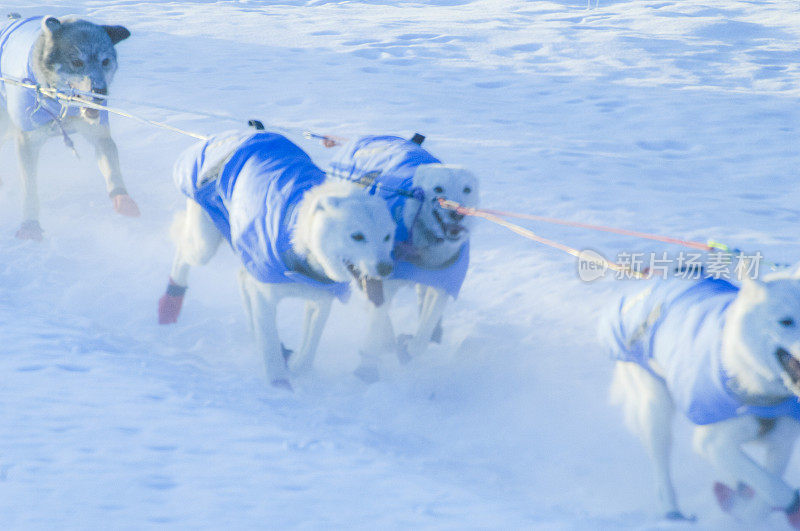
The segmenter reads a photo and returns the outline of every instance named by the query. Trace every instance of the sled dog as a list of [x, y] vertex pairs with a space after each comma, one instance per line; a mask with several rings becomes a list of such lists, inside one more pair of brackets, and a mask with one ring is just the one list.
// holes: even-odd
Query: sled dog
[[[793, 527], [800, 528], [800, 499], [796, 490], [782, 479], [800, 426], [800, 278], [746, 279], [739, 288], [724, 280], [708, 278], [691, 282], [683, 280], [654, 281], [643, 291], [622, 298], [601, 326], [601, 338], [616, 361], [611, 398], [623, 406], [629, 426], [640, 436], [654, 464], [657, 493], [663, 513], [670, 519], [685, 519], [678, 505], [670, 474], [671, 420], [676, 408], [694, 424], [694, 446], [721, 474], [713, 489], [721, 509], [744, 521], [762, 518], [772, 511], [784, 511]], [[766, 452], [760, 463], [746, 452], [743, 446], [754, 441], [762, 444]]]
[[[0, 75], [62, 91], [72, 89], [106, 96], [117, 67], [116, 44], [130, 36], [129, 30], [121, 26], [105, 26], [74, 18], [59, 19], [51, 16], [23, 18], [11, 14], [8, 23], [0, 32]], [[117, 212], [127, 216], [139, 216], [138, 205], [128, 196], [120, 171], [117, 147], [110, 134], [107, 112], [84, 107], [64, 106], [58, 101], [39, 94], [36, 90], [0, 82], [0, 140], [13, 133], [20, 167], [23, 197], [21, 226], [15, 235], [20, 239], [42, 240], [42, 231], [39, 221], [39, 204], [37, 188], [37, 170], [40, 147], [51, 136], [62, 136], [70, 145], [69, 134], [76, 132], [86, 137], [94, 147], [99, 168], [105, 179], [107, 191]], [[101, 104], [105, 101], [95, 97], [95, 103]]]
[[[469, 262], [469, 237], [472, 220], [454, 211], [445, 209], [439, 204], [440, 199], [451, 200], [468, 207], [478, 207], [479, 182], [471, 172], [461, 167], [442, 163], [420, 145], [423, 138], [418, 134], [412, 141], [392, 136], [371, 136], [359, 138], [342, 147], [332, 161], [330, 169], [332, 175], [357, 182], [386, 201], [397, 225], [394, 251], [394, 272], [384, 284], [386, 304], [370, 306], [369, 334], [362, 352], [362, 363], [355, 374], [369, 383], [378, 379], [378, 355], [385, 351], [396, 351], [402, 363], [423, 353], [430, 341], [441, 341], [441, 321], [448, 299], [457, 297], [466, 274]], [[396, 291], [404, 285], [415, 286], [417, 292], [419, 320], [413, 335], [396, 337], [389, 313], [389, 304]]]
[[[159, 322], [163, 324], [175, 322], [181, 307], [190, 267], [207, 263], [225, 238], [244, 265], [239, 277], [245, 308], [259, 352], [264, 356], [269, 381], [274, 385], [291, 389], [289, 373], [310, 369], [333, 299], [347, 300], [350, 280], [381, 279], [392, 272], [391, 253], [395, 227], [384, 202], [351, 183], [335, 179], [325, 181], [325, 175], [300, 148], [281, 135], [265, 132], [245, 134], [229, 133], [214, 137], [187, 150], [176, 163], [174, 177], [177, 185], [188, 198], [186, 214], [177, 236], [177, 248], [166, 293], [159, 302]], [[296, 354], [284, 348], [278, 336], [276, 314], [278, 302], [286, 297], [306, 299], [305, 330], [301, 348]]]

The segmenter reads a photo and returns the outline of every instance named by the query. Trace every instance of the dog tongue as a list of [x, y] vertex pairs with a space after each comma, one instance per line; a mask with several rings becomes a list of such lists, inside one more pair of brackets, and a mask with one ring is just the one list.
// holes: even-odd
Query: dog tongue
[[368, 298], [376, 307], [381, 306], [384, 302], [383, 281], [369, 278], [362, 278], [361, 280], [362, 288], [365, 292]]

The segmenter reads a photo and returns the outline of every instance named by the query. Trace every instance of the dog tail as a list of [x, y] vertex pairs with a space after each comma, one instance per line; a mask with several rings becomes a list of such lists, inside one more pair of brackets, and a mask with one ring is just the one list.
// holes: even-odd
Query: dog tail
[[179, 242], [180, 238], [185, 226], [187, 214], [185, 210], [181, 210], [176, 213], [173, 220], [170, 230], [170, 236], [173, 242]]

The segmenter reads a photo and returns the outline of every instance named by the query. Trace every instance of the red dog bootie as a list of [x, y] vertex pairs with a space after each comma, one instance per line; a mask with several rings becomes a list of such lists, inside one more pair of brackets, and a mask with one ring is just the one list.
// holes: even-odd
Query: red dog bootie
[[176, 285], [170, 277], [165, 294], [159, 299], [158, 310], [158, 320], [159, 324], [171, 324], [176, 322], [181, 309], [184, 297], [187, 287]]
[[119, 188], [115, 189], [109, 194], [112, 200], [115, 211], [123, 216], [132, 217], [140, 217], [140, 210], [134, 200], [128, 195], [126, 190]]

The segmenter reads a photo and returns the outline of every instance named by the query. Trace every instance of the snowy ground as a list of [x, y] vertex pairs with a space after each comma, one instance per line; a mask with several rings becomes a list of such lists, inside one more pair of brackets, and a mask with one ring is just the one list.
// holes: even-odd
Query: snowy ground
[[[45, 149], [40, 182], [45, 243], [23, 243], [12, 238], [19, 220], [19, 191], [12, 148], [2, 148], [0, 207], [0, 412], [0, 524], [5, 529], [101, 528], [105, 529], [261, 527], [629, 529], [728, 529], [734, 524], [716, 508], [710, 488], [715, 475], [690, 449], [688, 425], [679, 421], [674, 470], [684, 511], [699, 516], [696, 525], [663, 524], [658, 521], [646, 455], [605, 400], [611, 366], [594, 341], [595, 313], [619, 286], [613, 281], [586, 284], [578, 281], [573, 259], [482, 223], [474, 233], [474, 262], [459, 300], [447, 317], [445, 343], [404, 368], [390, 365], [386, 380], [369, 388], [354, 379], [360, 300], [334, 310], [313, 375], [290, 397], [268, 388], [245, 327], [234, 278], [236, 262], [227, 250], [194, 274], [180, 323], [168, 328], [156, 326], [155, 306], [166, 280], [172, 252], [167, 229], [182, 201], [170, 182], [171, 162], [192, 140], [113, 117], [129, 190], [144, 212], [140, 221], [114, 215], [86, 144], [78, 143], [83, 158], [76, 162], [56, 139]], [[28, 14], [78, 14], [129, 26], [134, 36], [119, 46], [121, 65], [112, 93], [121, 99], [143, 100], [349, 136], [364, 133], [427, 134], [427, 147], [445, 160], [470, 166], [482, 177], [484, 205], [701, 239], [713, 237], [781, 262], [799, 260], [796, 172], [800, 162], [800, 14], [796, 2], [603, 0], [589, 10], [581, 0], [301, 1], [43, 1], [26, 6], [0, 1], [0, 9]], [[530, 224], [544, 236], [607, 254], [663, 248], [629, 238]], [[238, 124], [150, 110], [148, 116], [209, 134]], [[331, 154], [295, 134], [293, 138], [323, 165]], [[296, 341], [300, 327], [289, 314], [282, 325]], [[788, 477], [800, 485], [800, 461], [793, 459]], [[399, 313], [411, 317], [411, 298]], [[767, 526], [785, 526], [777, 514]]]

